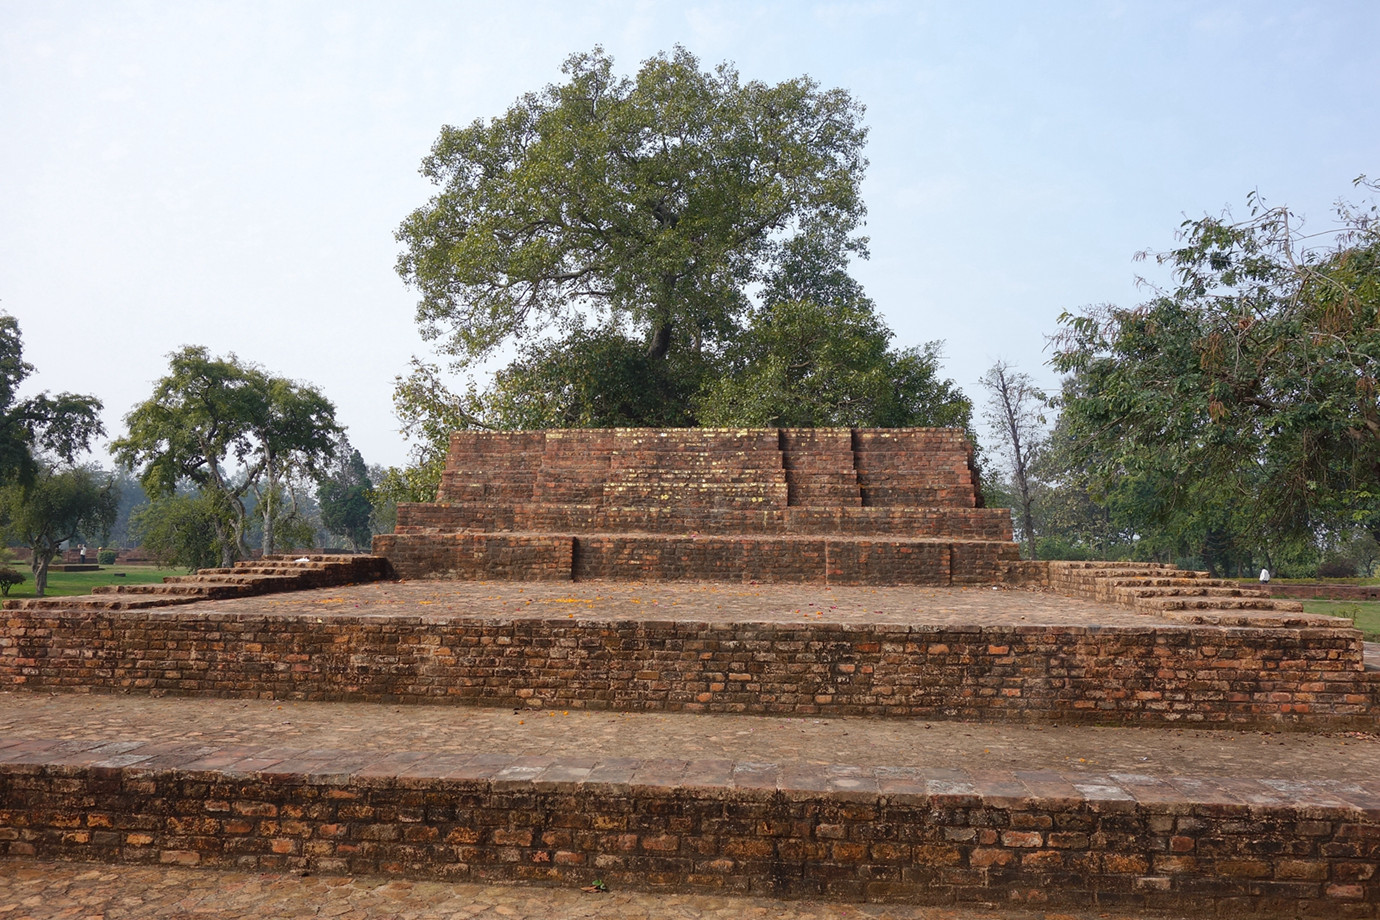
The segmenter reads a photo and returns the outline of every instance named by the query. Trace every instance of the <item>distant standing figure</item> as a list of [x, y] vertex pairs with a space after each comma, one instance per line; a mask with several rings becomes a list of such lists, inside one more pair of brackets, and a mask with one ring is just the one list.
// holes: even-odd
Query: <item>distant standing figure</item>
[[1262, 568], [1259, 577], [1260, 584], [1268, 584], [1270, 580], [1270, 573], [1267, 568]]
[[79, 563], [85, 564], [86, 560], [86, 545], [82, 543], [79, 547]]

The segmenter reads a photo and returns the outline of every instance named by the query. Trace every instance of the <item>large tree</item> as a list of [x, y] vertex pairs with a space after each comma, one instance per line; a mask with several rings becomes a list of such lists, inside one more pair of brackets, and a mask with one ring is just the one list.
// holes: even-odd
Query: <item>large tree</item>
[[128, 433], [111, 446], [122, 465], [139, 471], [141, 483], [151, 497], [172, 496], [180, 483], [191, 482], [202, 494], [211, 513], [223, 567], [248, 554], [245, 538], [248, 515], [246, 497], [252, 492], [266, 502], [263, 550], [273, 552], [274, 507], [285, 481], [294, 470], [315, 471], [332, 454], [339, 427], [334, 420], [334, 406], [312, 387], [269, 375], [258, 367], [241, 363], [236, 357], [214, 358], [205, 348], [188, 346], [170, 356], [170, 373], [156, 383], [152, 397], [132, 410], [126, 418]]
[[369, 550], [372, 534], [373, 488], [368, 469], [359, 451], [352, 446], [343, 432], [337, 442], [334, 459], [323, 471], [317, 490], [322, 525], [331, 533], [346, 537], [355, 549]]
[[0, 489], [0, 511], [4, 516], [9, 537], [32, 550], [35, 596], [44, 597], [50, 563], [60, 554], [63, 543], [81, 538], [103, 539], [114, 519], [118, 508], [118, 495], [111, 477], [89, 467], [48, 464], [40, 461], [33, 475], [27, 483], [14, 482]]
[[1075, 449], [1072, 461], [1095, 463], [1105, 491], [1114, 490], [1116, 479], [1145, 484], [1143, 516], [1148, 525], [1196, 534], [1200, 555], [1208, 562], [1315, 536], [1320, 530], [1344, 530], [1357, 520], [1380, 530], [1380, 229], [1373, 209], [1342, 208], [1340, 223], [1331, 234], [1302, 233], [1298, 218], [1285, 208], [1267, 208], [1253, 195], [1249, 219], [1205, 218], [1184, 224], [1181, 245], [1158, 258], [1173, 268], [1176, 285], [1135, 308], [1100, 307], [1064, 317], [1054, 362], [1075, 377], [1063, 410]]
[[113, 517], [114, 496], [109, 483], [101, 484], [94, 472], [77, 465], [77, 460], [104, 431], [99, 415], [103, 404], [94, 396], [42, 393], [21, 399], [17, 390], [35, 369], [23, 359], [22, 338], [17, 321], [7, 314], [0, 314], [0, 521], [12, 539], [32, 549], [36, 596], [44, 595], [49, 564], [60, 550], [63, 541], [87, 533], [95, 534], [107, 530]]
[[706, 72], [695, 57], [680, 47], [646, 61], [634, 78], [615, 76], [611, 59], [600, 49], [570, 57], [563, 68], [567, 81], [521, 97], [503, 116], [461, 128], [445, 127], [421, 170], [441, 191], [402, 224], [397, 237], [406, 247], [397, 269], [422, 294], [417, 316], [423, 333], [462, 363], [487, 355], [505, 342], [547, 332], [551, 324], [583, 313], [623, 320], [653, 359], [712, 346], [733, 329], [748, 302], [746, 291], [772, 265], [782, 239], [800, 231], [828, 237], [842, 247], [860, 250], [863, 242], [851, 235], [865, 212], [858, 191], [865, 166], [860, 106], [843, 90], [823, 90], [807, 76], [772, 85], [743, 81], [729, 64]]
[[87, 450], [92, 440], [105, 432], [99, 417], [102, 402], [93, 396], [64, 393], [50, 395], [46, 392], [22, 399], [18, 395], [19, 386], [34, 372], [34, 367], [23, 360], [22, 336], [15, 317], [0, 312], [0, 483], [16, 479], [23, 484], [30, 483], [41, 470], [39, 457], [47, 456], [68, 464]]

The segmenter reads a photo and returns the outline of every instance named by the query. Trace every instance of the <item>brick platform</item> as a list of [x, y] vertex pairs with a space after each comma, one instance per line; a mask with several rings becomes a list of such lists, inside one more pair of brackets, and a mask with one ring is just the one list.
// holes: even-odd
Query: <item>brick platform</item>
[[436, 503], [399, 505], [396, 533], [375, 538], [375, 552], [388, 558], [400, 576], [519, 580], [612, 578], [768, 582], [940, 585], [1026, 582], [1042, 572], [1021, 564], [1006, 510], [981, 508], [971, 466], [971, 449], [959, 431], [942, 429], [609, 429], [523, 432], [462, 432], [454, 434]]
[[[291, 699], [426, 702], [614, 710], [843, 715], [1136, 724], [1191, 724], [1315, 730], [1375, 729], [1380, 683], [1365, 667], [1360, 633], [1332, 617], [1308, 617], [1306, 625], [1177, 624], [1169, 612], [1151, 616], [1053, 596], [937, 588], [931, 602], [904, 589], [764, 587], [734, 598], [717, 585], [612, 587], [421, 583], [364, 585], [314, 594], [215, 601], [161, 611], [15, 611], [0, 637], [0, 681], [33, 689], [83, 689]], [[963, 614], [934, 616], [930, 604], [965, 602]], [[791, 602], [815, 615], [781, 616], [780, 605]], [[827, 606], [855, 612], [845, 618], [825, 612]], [[730, 619], [717, 609], [726, 603], [737, 610]], [[1001, 613], [1006, 602], [1020, 613]]]
[[[10, 855], [452, 879], [575, 883], [843, 899], [1174, 908], [1232, 916], [1376, 917], [1379, 903], [1380, 791], [1367, 782], [1271, 774], [1086, 773], [1038, 760], [1027, 769], [991, 769], [977, 756], [945, 767], [839, 762], [812, 755], [804, 735], [791, 758], [657, 757], [643, 750], [599, 756], [368, 750], [218, 741], [141, 741], [136, 737], [0, 738], [0, 850]], [[1375, 681], [1362, 662], [1359, 634], [1337, 626], [1177, 625], [1173, 614], [1020, 591], [762, 586], [416, 582], [200, 602], [160, 611], [9, 611], [0, 651], [7, 686], [295, 699], [476, 703], [522, 709], [529, 719], [567, 708], [778, 715], [961, 718], [1041, 722], [1375, 730]]]
[[86, 742], [0, 741], [0, 848], [11, 855], [467, 880], [530, 881], [768, 894], [775, 896], [949, 904], [973, 901], [1189, 909], [1197, 916], [1375, 917], [1380, 894], [1380, 795], [1361, 785], [1198, 777], [1090, 776], [1045, 770], [983, 773], [825, 764], [429, 754]]
[[[1169, 909], [1219, 916], [1380, 917], [1380, 790], [1366, 766], [1333, 769], [1349, 741], [1377, 745], [1380, 673], [1368, 667], [1359, 631], [1258, 591], [1158, 565], [1020, 562], [1006, 510], [979, 508], [966, 443], [953, 431], [770, 430], [466, 433], [454, 439], [438, 502], [400, 507], [398, 532], [376, 541], [387, 559], [318, 560], [289, 571], [233, 571], [85, 599], [9, 605], [0, 628], [0, 686], [15, 691], [98, 691], [120, 701], [178, 696], [189, 711], [144, 731], [124, 716], [92, 729], [75, 713], [44, 734], [0, 730], [0, 854], [284, 871], [621, 886], [851, 900]], [[1100, 732], [1109, 723], [1160, 734], [1145, 750], [1179, 749], [1175, 727], [1349, 733], [1307, 766], [1224, 754], [1208, 770], [1165, 770], [1148, 753], [1101, 773], [1046, 754], [996, 765], [975, 744], [937, 764], [915, 756], [881, 760], [854, 753], [889, 744], [923, 718], [972, 736], [976, 721], [1025, 731]], [[477, 723], [445, 726], [468, 740], [441, 750], [398, 743], [407, 710], [545, 717], [737, 720], [674, 754], [644, 740], [620, 749], [579, 737], [550, 755], [478, 740]], [[385, 738], [354, 741], [361, 726], [344, 714], [328, 745], [274, 744], [272, 728], [229, 736], [190, 719], [190, 706], [230, 698], [235, 708], [390, 703]], [[780, 725], [865, 717], [869, 721], [832, 756], [816, 748], [812, 730]], [[429, 578], [260, 596], [262, 591], [342, 580], [355, 569], [363, 577]], [[718, 733], [754, 736], [741, 722], [770, 723], [751, 752], [711, 750]], [[908, 741], [912, 752], [940, 743], [937, 733]], [[953, 585], [1045, 586], [1047, 593]]]

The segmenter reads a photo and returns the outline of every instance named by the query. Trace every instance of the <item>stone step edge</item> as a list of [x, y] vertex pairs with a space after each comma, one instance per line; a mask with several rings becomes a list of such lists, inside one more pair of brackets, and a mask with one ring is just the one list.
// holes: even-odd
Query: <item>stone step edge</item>
[[460, 753], [405, 751], [369, 752], [350, 749], [128, 741], [0, 738], [0, 773], [27, 774], [44, 771], [68, 775], [84, 770], [133, 774], [174, 773], [192, 781], [249, 776], [273, 777], [274, 784], [328, 786], [360, 785], [412, 787], [435, 782], [482, 782], [547, 789], [597, 785], [685, 790], [714, 789], [761, 794], [792, 793], [826, 794], [853, 801], [887, 798], [920, 804], [1020, 806], [1048, 797], [1109, 810], [1188, 806], [1214, 808], [1220, 813], [1257, 814], [1263, 808], [1299, 809], [1344, 820], [1366, 820], [1380, 824], [1380, 780], [1369, 784], [1339, 780], [1183, 774], [1090, 773], [1052, 770], [969, 770], [959, 767], [862, 766], [843, 763], [623, 757], [588, 758], [494, 752]]

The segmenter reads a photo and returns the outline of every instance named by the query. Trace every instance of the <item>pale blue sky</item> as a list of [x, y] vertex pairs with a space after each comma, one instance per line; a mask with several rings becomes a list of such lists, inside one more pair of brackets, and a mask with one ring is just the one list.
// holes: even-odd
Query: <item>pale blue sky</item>
[[776, 81], [807, 72], [826, 87], [845, 87], [867, 106], [870, 168], [864, 189], [873, 257], [855, 270], [904, 345], [945, 339], [946, 372], [976, 399], [976, 378], [1000, 356], [1053, 384], [1044, 344], [1060, 312], [1099, 302], [1137, 303], [1135, 251], [1168, 247], [1181, 220], [1244, 205], [1249, 190], [1303, 212], [1320, 228], [1358, 174], [1380, 175], [1380, 2], [723, 3], [213, 2], [0, 2], [0, 307], [19, 318], [38, 387], [98, 393], [112, 433], [166, 368], [165, 354], [185, 344], [203, 344], [323, 388], [369, 462], [401, 463], [406, 451], [391, 410], [392, 379], [425, 350], [412, 321], [414, 298], [393, 272], [397, 222], [430, 195], [416, 168], [442, 125], [498, 115], [521, 93], [554, 81], [567, 54], [602, 44], [625, 73], [656, 52], [681, 42], [708, 66], [731, 59], [745, 78]]

